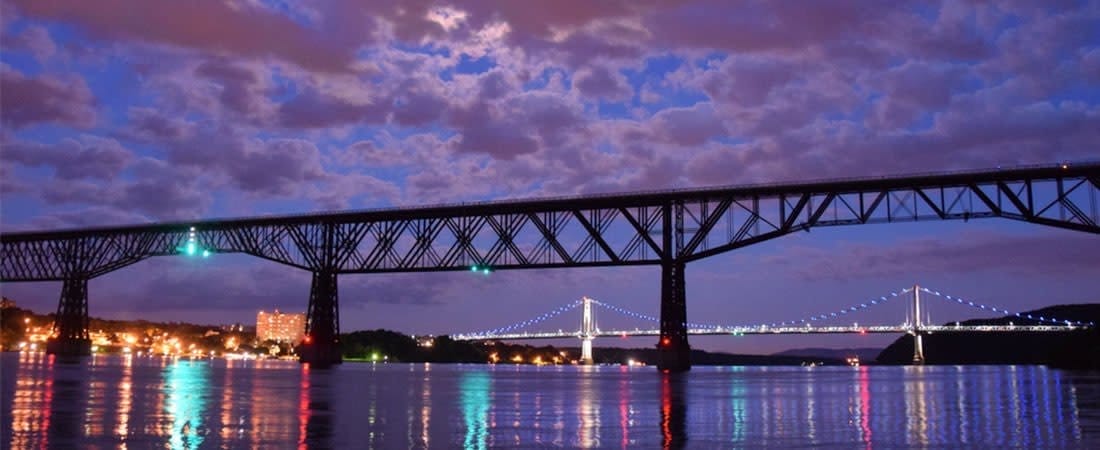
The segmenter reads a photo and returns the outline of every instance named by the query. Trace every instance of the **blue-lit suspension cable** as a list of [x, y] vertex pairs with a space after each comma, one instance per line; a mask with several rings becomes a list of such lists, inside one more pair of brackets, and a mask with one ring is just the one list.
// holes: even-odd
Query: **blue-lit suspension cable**
[[557, 316], [561, 314], [576, 308], [582, 304], [579, 300], [570, 303], [538, 316], [534, 318], [489, 330], [473, 333], [459, 333], [469, 335], [492, 335], [505, 333], [524, 328], [531, 325], [537, 324]]
[[959, 304], [975, 308], [976, 309], [989, 310], [994, 312], [1042, 322], [1046, 322], [1055, 324], [1084, 326], [1082, 325], [1095, 326], [1094, 322], [1071, 321], [1041, 316], [1035, 317], [1033, 314], [1013, 313], [1005, 309], [994, 306], [990, 306], [956, 297], [927, 288], [921, 287], [922, 292], [928, 293], [949, 301], [953, 301]]
[[[635, 312], [607, 303], [595, 300], [592, 303], [598, 305], [610, 310], [626, 316], [639, 319], [658, 323], [660, 322], [659, 318], [652, 316]], [[694, 328], [716, 328], [719, 326], [716, 325], [693, 323], [688, 322], [686, 326]]]
[[[906, 288], [880, 297], [830, 313], [810, 316], [810, 317], [798, 320], [775, 322], [768, 324], [761, 323], [747, 328], [757, 328], [767, 326], [773, 327], [803, 324], [842, 316], [851, 313], [860, 311], [875, 306], [883, 304], [890, 300], [906, 293], [910, 292], [913, 288]], [[727, 328], [735, 328], [731, 326]]]

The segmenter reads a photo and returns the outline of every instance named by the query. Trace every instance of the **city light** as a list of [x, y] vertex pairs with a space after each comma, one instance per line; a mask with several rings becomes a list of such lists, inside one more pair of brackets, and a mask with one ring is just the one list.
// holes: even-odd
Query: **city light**
[[470, 271], [475, 273], [479, 272], [485, 275], [489, 275], [492, 271], [492, 270], [489, 266], [475, 265], [470, 266]]

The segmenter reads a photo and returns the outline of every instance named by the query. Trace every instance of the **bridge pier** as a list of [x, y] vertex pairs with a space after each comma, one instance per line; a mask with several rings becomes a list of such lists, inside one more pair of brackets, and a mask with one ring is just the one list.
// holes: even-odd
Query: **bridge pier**
[[922, 337], [921, 333], [918, 331], [914, 333], [913, 338], [914, 352], [912, 365], [923, 365], [925, 361], [923, 350]]
[[593, 347], [592, 348], [596, 330], [591, 305], [592, 299], [583, 296], [583, 311], [580, 337], [582, 341], [581, 352], [581, 362], [586, 365], [590, 365], [594, 364]]
[[912, 307], [914, 315], [913, 328], [912, 332], [913, 336], [913, 345], [914, 349], [913, 360], [913, 365], [923, 365], [925, 361], [923, 350], [922, 336], [921, 331], [922, 326], [920, 297], [919, 293], [920, 289], [919, 285], [914, 285], [913, 290], [913, 303]]
[[342, 363], [342, 355], [339, 344], [339, 321], [337, 273], [330, 271], [314, 271], [312, 279], [309, 306], [307, 311], [305, 336], [300, 347], [299, 357], [300, 363], [309, 363], [311, 367], [323, 368]]
[[685, 372], [690, 370], [690, 346], [688, 342], [684, 272], [685, 263], [677, 261], [662, 263], [661, 313], [660, 322], [660, 337], [657, 345], [658, 351], [658, 369], [665, 372]]
[[55, 336], [48, 340], [46, 347], [47, 353], [63, 356], [85, 356], [91, 354], [91, 342], [89, 337], [88, 328], [89, 319], [88, 314], [87, 291], [88, 278], [78, 276], [71, 276], [63, 281], [62, 290], [56, 315], [54, 325]]

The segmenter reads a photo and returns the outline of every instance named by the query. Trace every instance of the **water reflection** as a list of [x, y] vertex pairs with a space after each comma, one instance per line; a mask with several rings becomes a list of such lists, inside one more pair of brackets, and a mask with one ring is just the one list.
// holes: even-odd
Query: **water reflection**
[[197, 449], [201, 445], [208, 430], [204, 427], [203, 421], [206, 416], [207, 390], [209, 383], [209, 367], [206, 361], [178, 361], [168, 367], [165, 373], [165, 389], [167, 393], [166, 412], [172, 417], [169, 442], [171, 449]]
[[686, 427], [686, 392], [685, 385], [688, 379], [687, 374], [676, 374], [660, 373], [660, 410], [662, 442], [662, 448], [666, 449], [679, 448], [684, 448], [687, 440]]
[[[621, 447], [625, 449], [632, 443], [629, 434], [629, 427], [633, 424], [631, 417], [633, 412], [631, 402], [629, 377], [621, 377], [618, 384], [619, 386], [618, 392], [619, 424], [621, 436]], [[628, 370], [625, 366], [619, 370], [622, 372]]]
[[420, 388], [421, 394], [419, 400], [420, 405], [419, 412], [419, 425], [420, 429], [418, 442], [410, 442], [410, 447], [428, 448], [430, 443], [430, 436], [429, 431], [431, 423], [431, 414], [432, 410], [431, 401], [432, 394], [431, 371], [431, 367], [430, 363], [426, 363], [423, 368], [423, 375], [421, 379]]
[[460, 389], [462, 414], [465, 425], [465, 438], [463, 444], [464, 449], [487, 449], [488, 426], [487, 421], [490, 403], [489, 399], [491, 386], [490, 375], [485, 372], [467, 372], [462, 374]]
[[[89, 367], [83, 364], [63, 363], [53, 363], [50, 370], [44, 374], [51, 378], [50, 388], [45, 394], [50, 412], [47, 429], [48, 438], [52, 446], [62, 446], [79, 441], [82, 436], [82, 425], [84, 421], [85, 406], [87, 402], [86, 385], [88, 378]], [[98, 411], [99, 415], [106, 411]]]
[[920, 447], [1096, 448], [1100, 432], [1100, 374], [1064, 372], [1037, 367], [696, 368], [686, 375], [661, 375], [650, 369], [610, 367], [562, 367], [348, 364], [332, 370], [312, 370], [294, 363], [194, 361], [153, 358], [96, 357], [81, 364], [58, 364], [43, 354], [4, 354], [2, 362], [2, 448], [456, 448], [536, 447], [663, 448], [780, 448], [822, 446], [875, 448]]
[[866, 366], [860, 366], [858, 372], [858, 421], [860, 429], [860, 440], [864, 444], [866, 449], [871, 450], [871, 446], [872, 434], [870, 426], [871, 410], [871, 398], [869, 368]]
[[[18, 369], [13, 377], [8, 376], [9, 372], [5, 370], [3, 378], [4, 390], [5, 406], [10, 400], [11, 408], [5, 407], [3, 416], [10, 417], [10, 424], [5, 420], [3, 439], [11, 444], [10, 448], [47, 448], [49, 444], [49, 436], [46, 432], [50, 427], [53, 402], [53, 378], [54, 358], [43, 353], [20, 352], [18, 356]], [[8, 390], [9, 383], [15, 384], [12, 389]]]
[[[133, 363], [131, 354], [123, 357], [121, 372], [121, 378], [118, 383], [115, 420], [116, 426], [114, 429], [114, 433], [121, 443], [119, 448], [126, 449], [126, 441], [130, 431], [129, 427], [130, 415], [133, 404], [132, 395], [133, 397]], [[108, 392], [110, 382], [105, 382], [108, 386]]]
[[335, 375], [331, 370], [310, 370], [308, 366], [303, 366], [300, 372], [298, 407], [298, 415], [300, 427], [299, 444], [307, 448], [332, 448], [332, 438], [334, 433], [332, 393], [332, 379]]
[[600, 406], [599, 398], [601, 394], [595, 378], [595, 371], [592, 366], [584, 366], [580, 375], [578, 390], [579, 398], [577, 404], [578, 428], [576, 445], [583, 448], [591, 448], [600, 446], [600, 430], [601, 426], [599, 410]]

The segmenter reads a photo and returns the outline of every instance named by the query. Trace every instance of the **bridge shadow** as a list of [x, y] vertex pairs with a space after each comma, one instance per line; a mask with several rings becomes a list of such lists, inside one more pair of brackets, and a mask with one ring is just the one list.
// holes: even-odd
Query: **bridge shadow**
[[53, 448], [61, 448], [72, 445], [74, 449], [84, 436], [83, 425], [85, 421], [84, 415], [88, 398], [87, 394], [89, 371], [88, 365], [79, 364], [85, 358], [61, 358], [49, 355], [47, 365], [48, 369], [44, 377], [47, 412], [47, 446]]
[[312, 369], [307, 365], [302, 365], [298, 406], [299, 424], [299, 448], [311, 448], [324, 449], [333, 448], [334, 424], [333, 397], [334, 379], [337, 371]]

